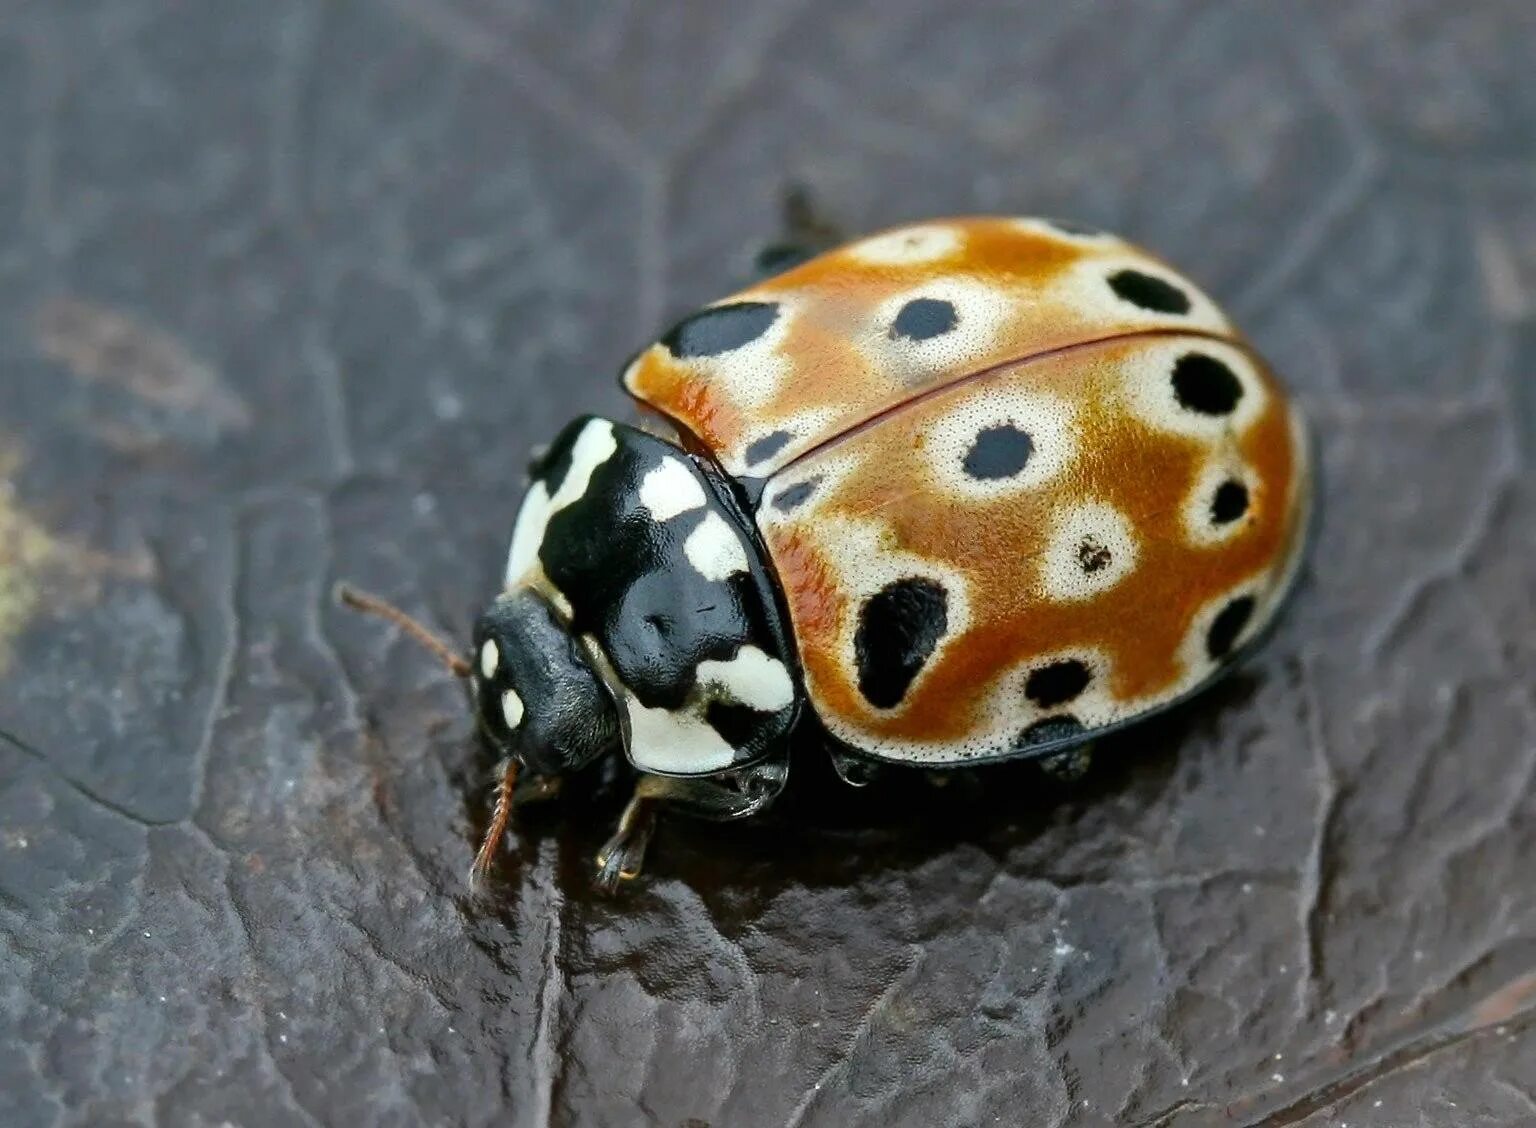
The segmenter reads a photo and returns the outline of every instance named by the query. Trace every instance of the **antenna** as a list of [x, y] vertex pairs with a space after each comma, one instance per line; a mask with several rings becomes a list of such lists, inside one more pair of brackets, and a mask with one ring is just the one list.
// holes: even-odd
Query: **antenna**
[[341, 582], [335, 586], [335, 596], [340, 603], [354, 610], [381, 618], [395, 625], [439, 658], [454, 676], [467, 679], [472, 673], [471, 663], [424, 625], [397, 607], [380, 597]]

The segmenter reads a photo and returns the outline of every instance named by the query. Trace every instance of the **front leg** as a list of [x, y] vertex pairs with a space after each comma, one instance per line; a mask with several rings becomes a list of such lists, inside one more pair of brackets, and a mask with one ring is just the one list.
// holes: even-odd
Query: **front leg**
[[695, 817], [717, 820], [731, 820], [749, 817], [766, 809], [786, 786], [788, 773], [788, 757], [709, 777], [685, 778], [641, 773], [612, 837], [597, 854], [595, 882], [603, 892], [613, 892], [619, 883], [639, 876], [645, 851], [663, 805]]
[[1037, 762], [1040, 770], [1050, 778], [1060, 783], [1068, 784], [1078, 782], [1088, 774], [1092, 767], [1093, 743], [1088, 743], [1042, 757]]
[[870, 759], [851, 753], [829, 738], [827, 752], [836, 773], [843, 783], [856, 788], [866, 787], [880, 777], [882, 765]]

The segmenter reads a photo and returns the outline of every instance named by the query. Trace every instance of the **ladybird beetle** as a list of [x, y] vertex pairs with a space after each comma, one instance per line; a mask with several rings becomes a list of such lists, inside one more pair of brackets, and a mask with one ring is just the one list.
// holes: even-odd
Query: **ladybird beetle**
[[468, 662], [480, 725], [507, 759], [494, 820], [476, 868], [492, 858], [514, 802], [552, 792], [556, 780], [619, 745], [640, 776], [634, 797], [597, 863], [604, 885], [636, 874], [658, 804], [710, 818], [758, 813], [784, 788], [792, 734], [822, 733], [842, 778], [857, 784], [881, 762], [936, 768], [1060, 754], [1185, 699], [1225, 671], [1274, 616], [1302, 558], [1311, 490], [1304, 422], [1273, 375], [1212, 300], [1164, 263], [1114, 236], [1046, 219], [975, 217], [904, 225], [819, 254], [684, 318], [626, 365], [621, 384], [659, 422], [647, 430], [591, 416], [573, 421], [535, 462], [514, 530], [502, 593], [476, 624]]

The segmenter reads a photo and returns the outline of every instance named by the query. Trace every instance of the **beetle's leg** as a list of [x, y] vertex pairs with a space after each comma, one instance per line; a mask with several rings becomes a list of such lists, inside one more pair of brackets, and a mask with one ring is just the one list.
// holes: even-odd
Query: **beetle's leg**
[[1041, 757], [1037, 762], [1042, 772], [1054, 780], [1065, 783], [1075, 782], [1083, 778], [1091, 770], [1093, 745], [1089, 743], [1070, 748], [1061, 752]]
[[866, 787], [879, 776], [881, 766], [872, 760], [852, 754], [834, 745], [829, 745], [828, 753], [836, 773], [845, 784], [858, 788]]
[[655, 820], [663, 807], [698, 817], [719, 820], [731, 820], [751, 816], [765, 809], [783, 789], [788, 779], [788, 758], [784, 757], [713, 777], [685, 778], [641, 774], [614, 834], [597, 854], [595, 881], [606, 893], [639, 875], [645, 850], [654, 829]]
[[769, 276], [789, 269], [843, 242], [845, 238], [839, 228], [821, 215], [808, 189], [802, 184], [792, 184], [785, 189], [782, 204], [781, 235], [773, 242], [761, 248], [755, 256], [754, 265], [759, 276]]
[[639, 875], [644, 855], [655, 826], [657, 797], [647, 793], [658, 789], [654, 783], [663, 777], [642, 775], [638, 781], [635, 790], [621, 815], [616, 830], [596, 855], [595, 881], [601, 891], [612, 893], [621, 881], [632, 880]]

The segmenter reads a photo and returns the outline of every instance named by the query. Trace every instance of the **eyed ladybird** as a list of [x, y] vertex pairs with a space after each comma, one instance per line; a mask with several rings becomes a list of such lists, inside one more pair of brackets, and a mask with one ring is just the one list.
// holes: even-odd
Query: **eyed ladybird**
[[850, 783], [881, 762], [933, 768], [1064, 754], [1195, 694], [1227, 669], [1274, 617], [1303, 556], [1311, 489], [1304, 421], [1273, 374], [1210, 297], [1164, 263], [1114, 236], [1042, 219], [974, 217], [905, 225], [822, 253], [684, 318], [626, 365], [621, 384], [660, 423], [649, 430], [590, 416], [573, 421], [535, 462], [513, 533], [503, 591], [475, 625], [470, 658], [455, 666], [472, 680], [479, 724], [506, 759], [495, 819], [476, 867], [488, 865], [515, 801], [552, 792], [560, 777], [620, 747], [640, 776], [635, 796], [597, 863], [605, 885], [636, 873], [657, 804], [716, 819], [759, 813], [785, 786], [791, 735], [819, 731]]

